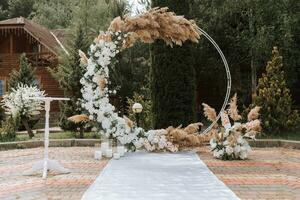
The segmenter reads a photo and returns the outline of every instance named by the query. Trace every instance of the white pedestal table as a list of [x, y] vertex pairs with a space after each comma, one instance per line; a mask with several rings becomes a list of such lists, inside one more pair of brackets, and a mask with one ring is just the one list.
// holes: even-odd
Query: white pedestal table
[[24, 175], [32, 175], [36, 173], [37, 172], [42, 170], [42, 178], [45, 179], [47, 178], [47, 172], [48, 170], [52, 170], [61, 173], [70, 173], [70, 170], [67, 169], [62, 166], [58, 161], [49, 159], [49, 148], [48, 150], [49, 144], [49, 125], [50, 109], [50, 105], [52, 101], [67, 101], [71, 99], [67, 98], [49, 97], [48, 97], [39, 97], [35, 98], [29, 98], [31, 99], [44, 101], [45, 105], [45, 123], [44, 144], [44, 159], [40, 161], [39, 161], [32, 166], [32, 168], [24, 172]]

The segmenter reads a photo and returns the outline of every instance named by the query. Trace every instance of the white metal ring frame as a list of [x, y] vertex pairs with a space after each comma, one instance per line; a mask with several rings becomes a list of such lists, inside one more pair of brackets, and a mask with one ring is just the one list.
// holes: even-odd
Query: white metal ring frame
[[229, 100], [231, 89], [231, 76], [229, 67], [226, 59], [222, 51], [219, 47], [217, 43], [210, 37], [210, 35], [200, 28], [199, 27], [200, 32], [206, 37], [215, 48], [218, 52], [221, 57], [222, 60], [226, 71], [227, 82], [227, 86], [225, 98], [221, 109], [218, 115], [216, 120], [210, 124], [210, 126], [205, 129], [201, 134], [205, 134], [209, 132], [216, 123], [217, 123], [221, 116], [221, 113], [224, 112]]

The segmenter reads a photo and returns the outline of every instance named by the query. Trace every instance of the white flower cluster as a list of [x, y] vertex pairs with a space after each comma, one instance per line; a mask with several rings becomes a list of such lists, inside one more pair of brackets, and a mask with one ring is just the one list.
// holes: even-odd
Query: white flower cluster
[[39, 100], [30, 99], [30, 98], [39, 97], [44, 97], [44, 91], [40, 91], [37, 87], [33, 86], [29, 86], [21, 84], [19, 84], [17, 88], [11, 90], [13, 91], [6, 95], [5, 94], [1, 103], [5, 109], [8, 115], [9, 114], [10, 114], [14, 117], [19, 116], [23, 117], [24, 116], [28, 117], [36, 115], [38, 115], [43, 108], [42, 105], [43, 101]]
[[239, 136], [235, 137], [235, 130], [241, 128], [242, 125], [239, 123], [235, 123], [235, 125], [231, 127], [227, 128], [226, 127], [225, 133], [219, 133], [219, 137], [224, 139], [218, 141], [214, 138], [213, 137], [210, 141], [210, 146], [213, 152], [213, 155], [215, 158], [227, 160], [230, 159], [246, 159], [248, 155], [251, 150], [251, 148], [247, 141], [244, 139], [242, 135], [237, 135]]
[[82, 106], [89, 114], [90, 119], [98, 122], [107, 137], [111, 136], [118, 139], [123, 144], [128, 144], [133, 143], [139, 149], [143, 144], [139, 138], [143, 136], [144, 130], [141, 128], [134, 127], [134, 128], [128, 126], [124, 119], [118, 116], [114, 106], [109, 103], [109, 94], [110, 92], [108, 88], [109, 72], [109, 66], [112, 60], [119, 52], [119, 48], [123, 43], [123, 39], [126, 35], [122, 37], [120, 32], [115, 33], [115, 34], [115, 41], [106, 41], [102, 39], [96, 40], [94, 42], [90, 47], [89, 54], [90, 58], [87, 59], [87, 63], [82, 67], [86, 70], [83, 77], [80, 82], [83, 86], [81, 91], [83, 97]]
[[171, 151], [171, 152], [175, 152], [178, 151], [178, 147], [174, 145], [173, 144], [172, 142], [168, 141], [166, 137], [167, 133], [167, 130], [163, 129], [159, 129], [161, 130], [150, 130], [144, 135], [148, 138], [144, 139], [144, 146], [147, 151], [166, 150], [164, 149]]
[[147, 151], [164, 150], [168, 150], [172, 152], [178, 151], [178, 148], [166, 139], [167, 130], [151, 130], [145, 133], [144, 129], [129, 125], [124, 118], [119, 117], [113, 105], [110, 104], [109, 99], [109, 95], [110, 93], [108, 88], [109, 72], [109, 67], [114, 57], [118, 54], [123, 43], [127, 35], [120, 32], [110, 33], [108, 34], [112, 34], [112, 41], [103, 39], [99, 36], [90, 47], [89, 54], [90, 58], [88, 58], [80, 51], [82, 63], [85, 70], [84, 77], [79, 81], [83, 86], [82, 90], [81, 90], [83, 98], [82, 102], [82, 106], [88, 113], [91, 120], [97, 122], [107, 137], [117, 138], [121, 143], [137, 149], [144, 147]]
[[222, 143], [224, 144], [219, 144], [213, 139], [210, 140], [210, 144], [212, 149], [214, 149], [213, 152], [213, 156], [216, 158], [223, 158], [224, 156], [230, 158], [228, 157], [232, 157], [242, 159], [246, 159], [248, 155], [248, 154], [251, 150], [251, 148], [247, 141], [240, 136], [238, 139], [238, 141], [234, 147], [230, 146], [228, 140], [226, 140]]

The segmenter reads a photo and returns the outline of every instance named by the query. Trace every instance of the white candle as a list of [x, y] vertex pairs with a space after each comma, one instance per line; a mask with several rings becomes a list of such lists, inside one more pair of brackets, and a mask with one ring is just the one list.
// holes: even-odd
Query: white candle
[[107, 157], [111, 158], [113, 155], [112, 149], [107, 149], [105, 153], [106, 157]]
[[125, 151], [125, 147], [123, 146], [117, 146], [117, 152], [118, 154], [119, 152], [120, 156], [124, 156]]
[[102, 142], [101, 145], [101, 151], [106, 152], [106, 151], [109, 147], [109, 142]]
[[114, 153], [113, 156], [114, 159], [119, 159], [120, 158], [120, 154], [118, 153]]
[[101, 160], [102, 158], [102, 151], [100, 150], [96, 150], [94, 156], [95, 159], [97, 160]]

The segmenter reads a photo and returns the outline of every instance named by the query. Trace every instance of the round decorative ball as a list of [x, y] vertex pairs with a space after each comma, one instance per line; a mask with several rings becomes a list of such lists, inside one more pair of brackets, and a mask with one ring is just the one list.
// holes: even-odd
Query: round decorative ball
[[133, 112], [136, 113], [141, 113], [143, 109], [143, 106], [139, 103], [134, 103], [132, 107]]

